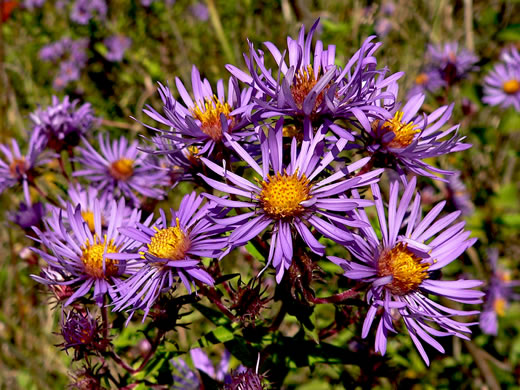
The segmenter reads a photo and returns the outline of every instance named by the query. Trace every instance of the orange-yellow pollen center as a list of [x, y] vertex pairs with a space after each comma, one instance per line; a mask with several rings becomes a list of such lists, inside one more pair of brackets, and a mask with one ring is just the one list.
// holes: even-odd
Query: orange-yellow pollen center
[[421, 262], [422, 259], [416, 256], [403, 244], [399, 243], [392, 249], [382, 253], [378, 261], [378, 277], [392, 276], [393, 280], [385, 286], [388, 289], [395, 295], [403, 295], [416, 289], [428, 275], [427, 271], [430, 264]]
[[420, 73], [420, 74], [416, 76], [415, 81], [416, 84], [420, 85], [424, 85], [428, 82], [429, 78], [429, 76], [425, 73]]
[[81, 213], [81, 214], [84, 220], [87, 224], [91, 232], [94, 232], [95, 228], [94, 217], [94, 213], [91, 211], [85, 211]]
[[9, 169], [11, 177], [16, 178], [17, 178], [24, 174], [27, 170], [27, 166], [26, 162], [25, 157], [22, 156], [21, 158], [17, 158], [13, 159], [12, 163], [10, 164]]
[[177, 226], [174, 226], [163, 229], [159, 229], [155, 227], [156, 232], [152, 238], [151, 236], [151, 241], [148, 245], [148, 252], [158, 258], [170, 260], [180, 260], [184, 259], [187, 251], [189, 250], [191, 243], [187, 235], [180, 227], [179, 219], [177, 217]]
[[392, 119], [385, 121], [382, 126], [382, 130], [385, 132], [393, 132], [395, 136], [388, 144], [389, 147], [396, 148], [402, 148], [407, 146], [411, 144], [414, 138], [415, 134], [421, 132], [413, 122], [403, 123], [402, 120], [404, 113], [400, 111], [397, 111]]
[[133, 164], [134, 164], [134, 160], [123, 157], [115, 161], [110, 165], [109, 170], [111, 176], [118, 180], [126, 181], [133, 175], [134, 171]]
[[494, 300], [493, 304], [493, 308], [497, 315], [499, 316], [503, 316], [505, 315], [505, 311], [507, 304], [506, 300], [502, 297], [498, 297]]
[[306, 208], [300, 203], [312, 198], [310, 191], [312, 186], [304, 174], [298, 177], [298, 171], [289, 176], [285, 171], [283, 175], [278, 172], [276, 175], [272, 176], [269, 175], [266, 181], [261, 181], [262, 190], [259, 196], [260, 203], [266, 214], [275, 219], [280, 219], [297, 216], [303, 213]]
[[104, 254], [111, 253], [118, 253], [118, 249], [114, 244], [114, 239], [107, 242], [107, 238], [105, 234], [104, 240], [102, 242], [94, 235], [94, 242], [92, 245], [87, 238], [84, 246], [81, 247], [82, 251], [81, 260], [84, 265], [85, 272], [92, 277], [100, 279], [103, 278], [116, 275], [118, 272], [118, 261], [106, 258], [104, 260], [104, 270], [103, 267], [103, 260]]
[[504, 82], [502, 87], [503, 87], [504, 92], [508, 94], [515, 94], [520, 91], [520, 81], [515, 79], [511, 79], [509, 80]]
[[223, 128], [222, 130], [221, 113], [229, 120], [234, 119], [230, 114], [232, 110], [231, 106], [226, 102], [222, 103], [215, 95], [213, 98], [206, 98], [204, 104], [196, 104], [194, 108], [191, 109], [193, 116], [201, 122], [201, 130], [215, 141], [221, 141]]
[[[306, 69], [304, 68], [300, 69], [296, 75], [292, 85], [291, 90], [292, 96], [297, 107], [301, 110], [303, 107], [303, 103], [306, 98], [317, 83], [320, 77], [319, 74], [320, 72], [315, 73], [312, 65], [308, 65]], [[320, 106], [323, 100], [323, 90], [316, 98], [315, 106], [313, 112]]]

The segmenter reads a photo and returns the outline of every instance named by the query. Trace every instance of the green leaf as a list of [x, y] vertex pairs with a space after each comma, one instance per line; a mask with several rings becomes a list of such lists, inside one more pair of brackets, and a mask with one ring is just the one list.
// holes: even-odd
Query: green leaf
[[194, 308], [216, 325], [220, 326], [225, 325], [230, 325], [231, 321], [223, 313], [219, 311], [205, 306], [198, 303], [194, 303], [193, 306]]
[[230, 341], [235, 337], [232, 331], [226, 327], [220, 326], [215, 329], [204, 335], [194, 344], [189, 349], [201, 347], [202, 348], [215, 344], [224, 343]]
[[513, 24], [508, 26], [498, 33], [498, 39], [504, 41], [519, 41], [520, 39], [520, 24]]
[[256, 259], [261, 260], [265, 260], [264, 256], [259, 252], [251, 241], [245, 246], [245, 247], [248, 252], [252, 256]]

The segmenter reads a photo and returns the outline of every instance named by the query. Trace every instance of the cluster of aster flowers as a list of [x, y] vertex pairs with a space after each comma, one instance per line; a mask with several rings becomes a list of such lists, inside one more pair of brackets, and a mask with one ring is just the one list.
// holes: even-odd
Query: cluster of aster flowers
[[[144, 320], [156, 317], [162, 299], [180, 290], [207, 296], [225, 315], [251, 325], [265, 304], [260, 275], [278, 285], [297, 285], [313, 303], [326, 302], [309, 290], [318, 259], [334, 263], [356, 288], [340, 292], [330, 303], [355, 294], [364, 296], [368, 310], [361, 335], [368, 338], [373, 322], [378, 322], [374, 349], [384, 355], [389, 335], [404, 327], [426, 363], [430, 363], [424, 342], [441, 352], [445, 349], [434, 337], [455, 336], [468, 339], [472, 323], [460, 322], [461, 316], [476, 316], [479, 311], [462, 309], [459, 304], [481, 304], [484, 293], [474, 289], [482, 283], [477, 280], [441, 280], [439, 271], [456, 260], [477, 240], [471, 238], [459, 211], [444, 213], [445, 200], [435, 205], [424, 215], [417, 182], [423, 179], [447, 182], [458, 173], [437, 167], [435, 157], [468, 149], [458, 125], [450, 123], [453, 104], [426, 111], [422, 92], [400, 102], [398, 81], [403, 74], [378, 65], [376, 53], [381, 44], [370, 36], [345, 64], [339, 66], [334, 47], [313, 39], [319, 20], [306, 32], [303, 26], [295, 39], [288, 37], [286, 49], [265, 41], [263, 50], [249, 41], [243, 69], [228, 64], [229, 78], [213, 85], [193, 66], [191, 88], [176, 77], [177, 98], [168, 85], [159, 85], [162, 108], [148, 106], [144, 111], [154, 123], [146, 125], [152, 133], [146, 145], [101, 133], [93, 143], [91, 107], [54, 99], [52, 107], [32, 115], [35, 126], [32, 139], [38, 146], [38, 156], [23, 159], [17, 147], [1, 149], [9, 161], [0, 161], [3, 188], [23, 182], [29, 199], [29, 186], [36, 184], [30, 173], [43, 149], [68, 150], [73, 172], [67, 176], [69, 192], [49, 205], [42, 224], [33, 227], [34, 250], [46, 264], [41, 273], [32, 277], [57, 292], [62, 305], [95, 304], [102, 310], [103, 330], [107, 334], [107, 308], [116, 313], [128, 312], [127, 324], [140, 312]], [[217, 263], [231, 261], [230, 253], [245, 246], [255, 247], [265, 260], [251, 258], [258, 282], [240, 286], [232, 307], [226, 307], [216, 290], [223, 279]], [[87, 313], [64, 316], [64, 335], [69, 335], [73, 327], [99, 332]], [[197, 190], [184, 195], [178, 206], [166, 203], [176, 184], [190, 180]], [[237, 388], [261, 380], [249, 369], [235, 372]], [[308, 278], [293, 280], [296, 269], [309, 267]], [[345, 248], [347, 258], [330, 256], [333, 247]], [[212, 377], [221, 382], [226, 378], [211, 366]], [[185, 375], [182, 383], [197, 383], [198, 377]], [[66, 337], [65, 347], [74, 345], [74, 337]], [[251, 311], [236, 307], [246, 301]], [[158, 340], [165, 334], [159, 329]], [[456, 66], [448, 61], [444, 67]]]
[[483, 102], [490, 105], [505, 108], [512, 106], [516, 111], [520, 111], [520, 54], [514, 46], [503, 50], [500, 56], [500, 60], [484, 79], [484, 93]]

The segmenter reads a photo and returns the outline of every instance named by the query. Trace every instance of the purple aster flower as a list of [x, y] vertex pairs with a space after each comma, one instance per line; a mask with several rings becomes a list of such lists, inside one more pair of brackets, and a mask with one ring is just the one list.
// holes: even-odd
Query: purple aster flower
[[390, 185], [390, 197], [386, 213], [379, 186], [373, 183], [372, 187], [382, 239], [379, 238], [364, 210], [360, 209], [354, 212], [356, 217], [370, 225], [359, 229], [359, 235], [354, 234], [354, 240], [346, 246], [355, 259], [350, 261], [330, 256], [329, 259], [343, 268], [347, 278], [363, 281], [370, 284], [366, 297], [370, 306], [363, 327], [362, 337], [366, 338], [377, 313], [381, 318], [376, 332], [375, 349], [382, 354], [386, 352], [387, 337], [390, 332], [396, 333], [393, 323], [396, 313], [402, 317], [409, 334], [424, 360], [429, 365], [429, 359], [420, 341], [426, 342], [441, 352], [445, 352], [443, 348], [432, 336], [456, 336], [467, 339], [466, 333], [471, 333], [468, 325], [452, 319], [454, 315], [461, 316], [479, 314], [478, 310], [469, 312], [451, 309], [429, 298], [427, 294], [432, 294], [466, 304], [479, 304], [484, 293], [471, 289], [483, 283], [477, 280], [440, 281], [435, 278], [435, 272], [439, 270], [456, 259], [477, 240], [469, 238], [470, 232], [464, 230], [464, 222], [453, 223], [461, 213], [458, 211], [437, 219], [446, 202], [438, 203], [424, 218], [420, 217], [421, 197], [417, 192], [412, 203], [416, 185], [415, 176], [407, 185], [401, 198], [398, 203], [399, 181], [393, 181]]
[[488, 251], [488, 257], [492, 272], [486, 294], [485, 302], [483, 310], [480, 316], [480, 328], [484, 333], [497, 336], [498, 332], [498, 317], [504, 316], [510, 300], [515, 299], [520, 299], [520, 294], [515, 294], [512, 288], [520, 286], [520, 281], [515, 281], [511, 280], [510, 272], [502, 269], [498, 267], [498, 250], [492, 249]]
[[80, 138], [88, 133], [94, 125], [96, 120], [91, 106], [88, 102], [78, 107], [79, 101], [73, 99], [72, 103], [67, 95], [61, 102], [56, 96], [52, 96], [52, 104], [44, 109], [39, 108], [34, 112], [29, 115], [34, 124], [31, 142], [41, 142], [45, 148], [47, 146], [59, 152], [78, 145]]
[[466, 138], [458, 136], [459, 125], [452, 126], [445, 130], [441, 129], [450, 119], [454, 104], [440, 107], [428, 115], [417, 115], [425, 98], [424, 94], [419, 94], [412, 97], [402, 108], [396, 107], [390, 111], [387, 120], [375, 120], [371, 123], [362, 122], [363, 128], [368, 134], [367, 149], [376, 160], [381, 158], [385, 167], [391, 166], [399, 172], [402, 178], [406, 181], [403, 168], [421, 176], [425, 176], [435, 179], [446, 181], [431, 172], [447, 175], [453, 174], [453, 172], [440, 169], [426, 163], [425, 159], [468, 149], [472, 145], [461, 142]]
[[190, 349], [190, 355], [193, 363], [195, 367], [199, 370], [203, 372], [211, 378], [219, 382], [223, 382], [230, 379], [228, 372], [231, 355], [229, 351], [225, 350], [220, 359], [219, 363], [215, 366], [206, 353], [202, 349], [198, 348]]
[[24, 0], [23, 5], [23, 7], [30, 10], [34, 10], [36, 8], [41, 8], [45, 2], [45, 0]]
[[45, 214], [45, 209], [43, 204], [39, 202], [33, 204], [21, 202], [17, 211], [16, 212], [12, 212], [8, 215], [8, 219], [12, 222], [16, 224], [25, 230], [31, 230], [31, 226], [41, 227], [43, 218]]
[[428, 45], [427, 52], [430, 58], [432, 66], [437, 67], [442, 74], [442, 78], [446, 81], [448, 85], [452, 85], [457, 81], [465, 77], [469, 72], [477, 69], [475, 64], [480, 59], [473, 53], [465, 48], [460, 49], [458, 43], [454, 42], [450, 42], [443, 45]]
[[76, 63], [78, 68], [83, 68], [85, 65], [88, 59], [86, 51], [88, 47], [89, 43], [89, 38], [81, 38], [76, 40], [71, 41], [69, 52], [70, 60]]
[[216, 146], [226, 142], [223, 134], [230, 134], [235, 139], [241, 139], [251, 134], [251, 131], [237, 131], [250, 123], [252, 89], [239, 90], [237, 79], [229, 78], [227, 99], [224, 90], [224, 84], [222, 80], [217, 81], [217, 94], [215, 95], [207, 79], [202, 80], [198, 69], [194, 66], [192, 70], [192, 87], [195, 100], [193, 101], [180, 79], [176, 78], [176, 85], [185, 106], [175, 100], [169, 88], [159, 84], [159, 93], [164, 104], [163, 109], [164, 117], [148, 105], [144, 111], [148, 116], [162, 124], [171, 127], [168, 131], [152, 128], [154, 130], [159, 131], [161, 136], [177, 141], [182, 147], [195, 146], [201, 155], [210, 155]]
[[89, 311], [81, 312], [74, 309], [66, 313], [67, 314], [62, 313], [61, 326], [61, 334], [64, 340], [64, 342], [60, 345], [64, 351], [73, 348], [75, 352], [75, 360], [78, 360], [84, 357], [84, 353], [96, 348], [94, 347], [101, 342], [101, 327], [97, 320], [93, 317]]
[[184, 360], [180, 358], [172, 359], [171, 358], [170, 362], [177, 372], [173, 374], [173, 378], [174, 382], [172, 389], [175, 390], [199, 390], [201, 387], [201, 383], [199, 377], [195, 371], [191, 369], [188, 365]]
[[225, 239], [212, 237], [228, 229], [224, 227], [216, 225], [207, 218], [207, 214], [214, 205], [207, 203], [201, 206], [204, 198], [194, 192], [184, 196], [177, 211], [171, 210], [171, 221], [169, 225], [162, 208], [159, 217], [151, 227], [152, 215], [143, 223], [138, 223], [136, 227], [121, 227], [120, 232], [126, 236], [126, 241], [138, 250], [133, 253], [114, 253], [107, 256], [127, 264], [127, 272], [132, 275], [117, 288], [119, 297], [115, 302], [114, 311], [123, 310], [129, 308], [133, 311], [143, 308], [145, 317], [161, 293], [170, 290], [178, 278], [190, 293], [196, 281], [212, 286], [214, 282], [212, 277], [201, 267], [200, 257], [217, 258], [226, 243]]
[[499, 106], [506, 108], [510, 106], [514, 107], [516, 111], [520, 111], [520, 65], [503, 64], [499, 63], [494, 68], [484, 79], [484, 93], [483, 102], [495, 106]]
[[[323, 255], [325, 247], [311, 233], [309, 226], [313, 227], [321, 234], [339, 243], [345, 243], [351, 239], [351, 234], [335, 225], [359, 226], [358, 221], [343, 216], [345, 212], [372, 204], [370, 201], [340, 197], [349, 190], [375, 182], [382, 170], [377, 170], [347, 179], [352, 173], [366, 164], [369, 158], [364, 158], [321, 180], [317, 176], [323, 173], [338, 153], [342, 151], [348, 141], [341, 139], [323, 158], [319, 157], [323, 144], [324, 134], [320, 130], [311, 141], [303, 141], [298, 151], [296, 138], [292, 139], [290, 159], [284, 159], [282, 132], [284, 119], [280, 119], [266, 137], [262, 129], [259, 133], [262, 153], [262, 167], [236, 142], [227, 137], [235, 152], [261, 177], [253, 182], [235, 174], [205, 158], [201, 158], [208, 168], [230, 183], [226, 184], [199, 174], [207, 183], [217, 190], [244, 198], [246, 200], [232, 200], [204, 194], [220, 206], [239, 209], [248, 207], [252, 210], [226, 219], [214, 219], [219, 223], [236, 227], [229, 237], [229, 250], [244, 245], [269, 227], [273, 227], [270, 250], [266, 266], [272, 263], [276, 270], [276, 281], [280, 282], [286, 269], [290, 266], [293, 256], [293, 233], [297, 233], [314, 253]], [[283, 161], [290, 161], [289, 165]]]
[[379, 37], [385, 37], [392, 29], [392, 22], [389, 18], [383, 17], [377, 20], [374, 27], [374, 30]]
[[2, 193], [8, 188], [21, 184], [23, 188], [25, 203], [30, 204], [29, 184], [33, 181], [36, 174], [35, 168], [50, 161], [53, 156], [41, 154], [44, 146], [40, 140], [31, 140], [27, 153], [22, 155], [17, 141], [12, 138], [10, 147], [4, 144], [0, 144], [0, 151], [4, 155], [4, 159], [0, 159], [0, 193]]
[[122, 61], [125, 51], [131, 46], [132, 40], [126, 36], [120, 35], [115, 35], [109, 37], [104, 40], [104, 43], [108, 50], [107, 54], [105, 56], [108, 60], [114, 62], [118, 62]]
[[465, 185], [460, 178], [460, 172], [456, 172], [455, 174], [448, 177], [446, 184], [447, 189], [448, 193], [448, 198], [451, 202], [454, 208], [460, 211], [462, 216], [467, 216], [472, 214], [474, 210], [474, 206], [471, 200], [470, 194], [468, 192]]
[[199, 21], [204, 22], [208, 20], [209, 18], [209, 12], [208, 8], [205, 4], [201, 2], [198, 2], [190, 6], [190, 11], [194, 17], [198, 19]]
[[97, 188], [109, 193], [121, 194], [131, 199], [134, 204], [140, 204], [135, 192], [151, 198], [161, 199], [165, 192], [159, 187], [167, 184], [167, 175], [165, 171], [156, 169], [153, 164], [148, 163], [149, 156], [145, 153], [138, 150], [138, 144], [136, 140], [129, 144], [125, 136], [111, 142], [109, 136], [104, 137], [100, 133], [98, 138], [101, 154], [96, 151], [85, 139], [83, 148], [79, 148], [80, 155], [76, 160], [84, 167], [73, 172], [75, 177], [83, 177], [88, 180]]
[[408, 99], [418, 94], [427, 92], [434, 93], [446, 85], [446, 82], [442, 79], [441, 75], [437, 69], [431, 68], [423, 71], [418, 74], [415, 79], [412, 87], [407, 95]]
[[79, 24], [87, 24], [96, 12], [100, 19], [105, 19], [107, 12], [107, 6], [105, 0], [76, 0], [71, 11], [70, 18], [73, 21]]
[[517, 48], [513, 46], [511, 46], [511, 47], [503, 49], [500, 55], [500, 60], [504, 62], [509, 65], [518, 66], [520, 66], [520, 54]]
[[[38, 282], [50, 285], [69, 285], [75, 288], [74, 294], [66, 301], [65, 306], [90, 293], [92, 287], [94, 288], [93, 297], [98, 305], [102, 305], [104, 296], [108, 292], [112, 297], [116, 297], [110, 285], [121, 283], [119, 279], [125, 268], [118, 261], [108, 258], [108, 254], [124, 252], [129, 245], [119, 233], [118, 229], [123, 222], [125, 203], [123, 198], [117, 203], [112, 200], [111, 213], [104, 229], [103, 225], [102, 216], [98, 201], [94, 203], [93, 219], [95, 232], [91, 232], [88, 221], [83, 217], [80, 204], [75, 207], [69, 203], [65, 212], [61, 210], [54, 210], [51, 216], [44, 221], [46, 226], [45, 233], [34, 227], [37, 238], [32, 239], [42, 244], [49, 252], [34, 248], [31, 249], [38, 254], [53, 268], [60, 271], [65, 278], [61, 281], [45, 274], [41, 276], [30, 275]], [[140, 213], [135, 209], [131, 217], [125, 221], [125, 226], [131, 226], [140, 218]]]
[[71, 39], [69, 38], [64, 38], [60, 40], [46, 45], [40, 49], [39, 54], [40, 59], [44, 61], [56, 61], [64, 55], [68, 49], [70, 45]]

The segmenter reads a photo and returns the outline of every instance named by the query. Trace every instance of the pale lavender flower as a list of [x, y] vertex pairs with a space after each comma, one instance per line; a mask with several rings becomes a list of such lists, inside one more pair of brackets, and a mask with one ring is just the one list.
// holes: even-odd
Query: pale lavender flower
[[515, 110], [520, 112], [520, 65], [503, 64], [499, 62], [494, 68], [484, 79], [484, 93], [483, 102], [495, 106], [500, 106], [504, 108], [512, 106], [516, 109]]
[[131, 46], [132, 40], [126, 36], [120, 35], [116, 35], [108, 37], [104, 40], [105, 47], [107, 47], [108, 51], [105, 56], [108, 60], [114, 62], [118, 62], [122, 61], [125, 51]]
[[203, 372], [211, 378], [219, 382], [223, 382], [230, 379], [230, 377], [228, 373], [231, 355], [229, 351], [225, 350], [221, 356], [219, 361], [217, 365], [215, 366], [206, 353], [202, 349], [198, 348], [190, 349], [190, 355], [193, 363], [195, 367], [199, 370]]
[[436, 92], [443, 87], [446, 86], [446, 82], [442, 79], [441, 75], [437, 69], [431, 68], [427, 68], [421, 72], [415, 77], [413, 86], [408, 93], [407, 96], [408, 99], [418, 94], [427, 92], [432, 93]]
[[194, 17], [198, 19], [199, 21], [204, 22], [208, 20], [209, 18], [209, 12], [208, 8], [205, 4], [201, 2], [198, 2], [190, 6], [190, 11]]
[[454, 208], [460, 211], [462, 216], [467, 216], [472, 214], [474, 210], [474, 205], [471, 200], [471, 198], [464, 183], [460, 178], [460, 172], [457, 172], [453, 175], [449, 176], [446, 185], [448, 193], [448, 198], [451, 202]]
[[272, 263], [276, 270], [276, 282], [281, 281], [285, 271], [291, 264], [293, 256], [293, 234], [298, 234], [314, 253], [323, 255], [325, 248], [314, 236], [308, 226], [314, 227], [318, 233], [339, 243], [345, 243], [351, 239], [351, 233], [333, 224], [359, 227], [358, 221], [348, 217], [348, 212], [357, 207], [363, 207], [373, 204], [369, 201], [342, 197], [349, 190], [376, 182], [382, 170], [376, 170], [349, 178], [352, 173], [361, 168], [368, 162], [369, 158], [362, 159], [323, 179], [318, 178], [346, 145], [347, 141], [342, 139], [321, 159], [324, 135], [320, 130], [311, 141], [304, 140], [298, 150], [296, 137], [291, 139], [290, 158], [284, 159], [284, 152], [282, 135], [283, 119], [279, 119], [274, 129], [270, 128], [267, 137], [262, 129], [259, 133], [261, 148], [262, 167], [239, 144], [228, 137], [228, 141], [236, 152], [260, 178], [253, 181], [237, 175], [205, 158], [201, 158], [208, 169], [221, 176], [223, 181], [218, 181], [200, 174], [203, 179], [216, 190], [235, 195], [244, 200], [231, 200], [207, 194], [204, 195], [220, 206], [231, 208], [249, 208], [250, 211], [214, 221], [236, 228], [228, 238], [230, 246], [229, 250], [246, 244], [268, 228], [272, 228], [270, 251], [267, 261], [266, 268]]
[[31, 10], [33, 10], [37, 8], [41, 8], [44, 5], [45, 1], [46, 0], [24, 0], [23, 5], [24, 8]]
[[96, 13], [101, 20], [105, 19], [107, 12], [107, 6], [105, 0], [76, 0], [72, 8], [70, 15], [70, 19], [76, 23], [86, 25], [94, 15]]
[[171, 359], [170, 362], [175, 369], [176, 372], [172, 374], [174, 382], [172, 389], [175, 390], [200, 390], [201, 384], [198, 374], [188, 366], [188, 364], [181, 358], [177, 358], [175, 359]]
[[500, 55], [500, 60], [507, 64], [515, 66], [520, 66], [520, 54], [517, 48], [513, 46], [511, 46], [511, 47], [503, 49]]
[[25, 230], [31, 230], [31, 227], [34, 226], [41, 227], [42, 221], [45, 214], [45, 208], [43, 204], [39, 202], [33, 204], [21, 202], [19, 206], [17, 211], [8, 213], [8, 219], [12, 222], [16, 224], [21, 228]]
[[475, 65], [479, 59], [474, 53], [466, 49], [459, 47], [458, 43], [454, 42], [449, 42], [442, 45], [440, 44], [437, 45], [429, 44], [427, 49], [427, 53], [430, 59], [432, 66], [438, 68], [443, 78], [449, 86], [467, 76], [468, 73], [477, 69]]
[[331, 256], [327, 258], [344, 268], [346, 277], [371, 284], [365, 298], [370, 306], [363, 325], [362, 337], [366, 338], [377, 314], [381, 317], [376, 334], [375, 349], [382, 354], [386, 352], [387, 338], [390, 332], [396, 333], [393, 323], [396, 314], [402, 318], [410, 336], [425, 362], [429, 365], [429, 359], [420, 341], [427, 343], [439, 351], [444, 353], [444, 347], [431, 336], [456, 336], [467, 339], [466, 333], [471, 333], [468, 325], [451, 318], [455, 316], [477, 315], [479, 311], [462, 311], [449, 308], [429, 298], [428, 293], [466, 304], [480, 304], [484, 293], [472, 289], [483, 283], [477, 280], [440, 281], [436, 279], [435, 273], [456, 259], [477, 240], [469, 237], [471, 233], [464, 230], [465, 221], [452, 224], [460, 215], [459, 211], [438, 218], [446, 202], [438, 203], [425, 217], [421, 218], [421, 195], [415, 192], [416, 182], [415, 176], [406, 187], [400, 201], [398, 201], [399, 181], [392, 181], [390, 185], [390, 199], [386, 208], [378, 185], [372, 184], [372, 191], [376, 206], [381, 240], [377, 234], [364, 210], [353, 211], [357, 218], [369, 226], [359, 228], [359, 234], [353, 234], [354, 240], [346, 245], [354, 259], [350, 261]]

